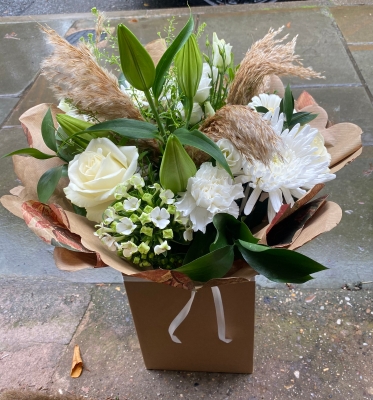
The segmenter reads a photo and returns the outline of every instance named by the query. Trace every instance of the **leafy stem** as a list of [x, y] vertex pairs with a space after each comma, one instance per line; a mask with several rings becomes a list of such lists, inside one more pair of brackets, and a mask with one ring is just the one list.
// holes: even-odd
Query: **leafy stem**
[[152, 97], [150, 93], [149, 89], [147, 89], [143, 91], [148, 101], [153, 113], [157, 123], [159, 129], [163, 140], [165, 140], [167, 136], [162, 122], [159, 115], [156, 107]]

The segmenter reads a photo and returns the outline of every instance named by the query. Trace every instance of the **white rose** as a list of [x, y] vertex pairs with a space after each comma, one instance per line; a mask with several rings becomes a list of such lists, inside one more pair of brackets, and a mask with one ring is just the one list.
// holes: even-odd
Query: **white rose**
[[87, 212], [87, 218], [93, 221], [100, 222], [104, 211], [115, 199], [114, 194], [117, 185], [124, 182], [132, 177], [137, 168], [138, 151], [135, 146], [126, 146], [118, 147], [107, 138], [100, 138], [91, 140], [85, 151], [77, 156], [69, 163], [68, 170], [68, 174], [70, 181], [69, 185], [64, 189], [67, 198], [75, 205], [86, 208]]
[[189, 216], [194, 231], [201, 231], [205, 233], [206, 227], [212, 220], [215, 214], [220, 213], [229, 213], [237, 218], [239, 213], [239, 208], [234, 200], [244, 197], [243, 188], [241, 184], [235, 184], [229, 175], [224, 169], [212, 166], [212, 163], [203, 163], [194, 177], [189, 178], [186, 192], [182, 196], [179, 202], [175, 203], [176, 208], [184, 217]]
[[226, 44], [224, 39], [219, 40], [215, 32], [213, 34], [213, 60], [212, 64], [216, 67], [221, 70], [225, 69], [230, 65], [231, 61], [231, 51], [232, 47], [230, 44]]
[[232, 174], [238, 174], [242, 168], [243, 164], [243, 159], [240, 153], [230, 140], [226, 139], [220, 139], [216, 144], [220, 149], [225, 157], [228, 164], [231, 170]]

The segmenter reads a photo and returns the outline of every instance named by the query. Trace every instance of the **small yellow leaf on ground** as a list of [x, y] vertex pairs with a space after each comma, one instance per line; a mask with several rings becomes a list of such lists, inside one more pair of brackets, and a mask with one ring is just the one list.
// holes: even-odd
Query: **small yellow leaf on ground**
[[82, 359], [80, 353], [80, 349], [78, 345], [75, 345], [74, 350], [72, 365], [70, 374], [72, 378], [77, 378], [81, 375], [83, 368], [83, 364]]
[[118, 291], [121, 291], [121, 288], [119, 287], [114, 288]]

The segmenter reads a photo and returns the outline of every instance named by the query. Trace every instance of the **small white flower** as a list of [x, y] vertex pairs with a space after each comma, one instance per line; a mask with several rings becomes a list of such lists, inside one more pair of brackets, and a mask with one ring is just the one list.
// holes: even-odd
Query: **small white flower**
[[192, 241], [193, 239], [193, 231], [192, 227], [188, 227], [183, 233], [183, 236], [184, 240], [188, 241]]
[[254, 96], [251, 102], [247, 105], [251, 108], [255, 110], [257, 106], [258, 107], [264, 107], [270, 111], [272, 115], [273, 115], [277, 107], [279, 107], [282, 99], [278, 95], [274, 94], [270, 94], [270, 95], [266, 94], [262, 93], [264, 94], [259, 94], [259, 96]]
[[138, 247], [131, 241], [126, 241], [128, 242], [121, 243], [120, 247], [119, 245], [119, 250], [122, 250], [123, 254], [123, 256], [128, 258], [138, 251]]
[[231, 170], [232, 174], [238, 174], [241, 169], [242, 169], [243, 161], [241, 154], [229, 139], [220, 139], [216, 144], [220, 149], [225, 157], [228, 164]]
[[170, 215], [168, 211], [164, 208], [160, 209], [161, 208], [157, 206], [151, 211], [150, 216], [151, 220], [155, 226], [161, 229], [164, 229], [170, 222]]
[[136, 229], [137, 225], [136, 225], [129, 219], [130, 218], [125, 217], [121, 218], [119, 223], [116, 226], [116, 232], [125, 235], [129, 235]]
[[167, 241], [162, 241], [160, 245], [156, 245], [154, 248], [154, 253], [157, 255], [161, 254], [171, 249], [172, 248], [168, 245]]
[[186, 192], [184, 193], [179, 201], [175, 203], [176, 208], [184, 217], [189, 216], [194, 231], [201, 231], [205, 233], [206, 227], [212, 220], [215, 214], [222, 213], [228, 213], [238, 218], [239, 209], [237, 204], [234, 200], [244, 197], [243, 188], [241, 184], [234, 184], [233, 180], [225, 170], [221, 168], [212, 166], [212, 163], [203, 163], [194, 177], [189, 178]]
[[139, 173], [135, 173], [129, 180], [129, 183], [137, 189], [141, 188], [145, 186], [145, 182], [144, 180]]
[[174, 197], [174, 193], [170, 190], [168, 189], [166, 190], [161, 190], [160, 195], [160, 197], [163, 203], [168, 204], [173, 204], [175, 201]]
[[123, 203], [123, 207], [125, 211], [136, 211], [140, 206], [141, 200], [131, 196], [132, 197], [127, 198]]
[[64, 98], [59, 102], [58, 107], [59, 109], [65, 112], [65, 114], [70, 116], [84, 121], [88, 121], [90, 120], [89, 116], [88, 116], [84, 114], [79, 114], [78, 110], [74, 106], [67, 102], [65, 98]]
[[116, 238], [113, 237], [108, 234], [105, 235], [101, 237], [101, 241], [107, 246], [109, 250], [114, 251], [116, 251], [117, 247], [116, 246]]
[[115, 220], [118, 216], [116, 213], [114, 208], [112, 207], [110, 207], [105, 210], [103, 215], [105, 224], [109, 224]]
[[231, 51], [232, 47], [230, 44], [226, 44], [225, 40], [223, 39], [219, 40], [215, 32], [213, 34], [213, 60], [212, 64], [220, 70], [224, 70], [230, 65], [231, 61]]

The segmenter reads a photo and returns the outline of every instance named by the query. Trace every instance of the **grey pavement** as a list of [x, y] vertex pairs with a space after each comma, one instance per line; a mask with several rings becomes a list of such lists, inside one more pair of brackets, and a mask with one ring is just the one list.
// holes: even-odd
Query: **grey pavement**
[[[254, 375], [242, 375], [149, 371], [144, 368], [121, 276], [111, 268], [74, 272], [58, 271], [53, 262], [52, 247], [46, 245], [27, 229], [23, 221], [0, 207], [0, 391], [16, 387], [53, 392], [73, 393], [94, 399], [212, 398], [217, 399], [289, 399], [294, 398], [373, 399], [372, 347], [373, 319], [372, 287], [373, 275], [372, 249], [373, 229], [373, 4], [335, 1], [276, 3], [272, 5], [194, 8], [193, 13], [198, 23], [207, 21], [207, 32], [219, 31], [219, 36], [232, 44], [238, 61], [252, 42], [264, 35], [270, 27], [286, 26], [286, 33], [299, 36], [297, 50], [306, 65], [324, 73], [326, 80], [305, 81], [285, 78], [296, 94], [308, 90], [326, 110], [332, 123], [349, 121], [363, 128], [363, 154], [354, 162], [337, 173], [337, 179], [327, 184], [324, 191], [343, 208], [343, 218], [338, 227], [304, 246], [302, 252], [323, 263], [331, 269], [316, 275], [314, 280], [291, 290], [258, 277], [255, 361]], [[93, 23], [90, 14], [36, 15], [32, 20], [23, 16], [0, 18], [0, 149], [3, 154], [27, 145], [18, 118], [27, 109], [42, 102], [53, 102], [53, 97], [39, 71], [40, 61], [52, 50], [45, 44], [36, 22], [46, 23], [63, 35], [72, 27], [91, 27]], [[144, 43], [154, 39], [172, 14], [182, 25], [189, 13], [188, 9], [121, 11], [107, 13], [113, 24], [127, 22]], [[10, 159], [0, 159], [0, 196], [19, 184]], [[80, 344], [86, 369], [78, 380], [68, 378], [74, 344]], [[342, 285], [363, 282], [359, 291], [341, 290]]]

